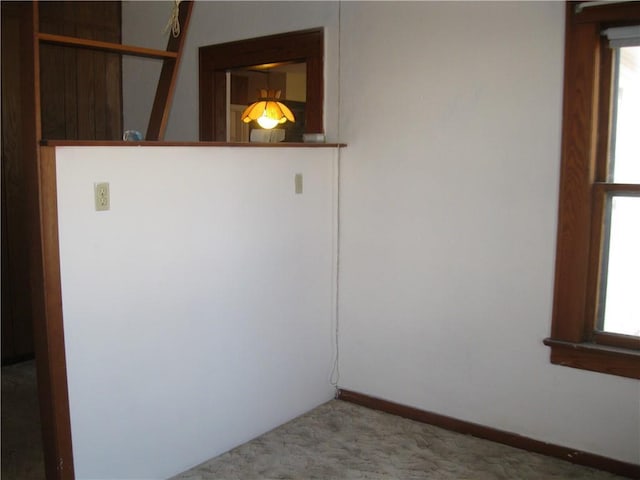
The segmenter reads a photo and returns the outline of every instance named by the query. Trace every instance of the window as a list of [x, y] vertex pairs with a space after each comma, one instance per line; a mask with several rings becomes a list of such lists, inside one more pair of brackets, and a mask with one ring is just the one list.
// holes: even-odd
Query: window
[[544, 341], [551, 349], [551, 363], [640, 379], [640, 129], [640, 33], [640, 4], [634, 2], [603, 5], [567, 2], [562, 158], [552, 336]]
[[612, 51], [613, 65], [611, 129], [607, 161], [602, 170], [605, 178], [598, 182], [598, 197], [595, 201], [604, 203], [604, 211], [600, 290], [596, 329], [600, 331], [640, 337], [640, 283], [636, 277], [640, 269], [640, 187], [640, 138], [637, 133], [640, 128], [640, 46], [616, 46], [616, 33], [633, 34], [638, 37], [636, 43], [640, 44], [640, 27], [622, 27], [606, 31]]

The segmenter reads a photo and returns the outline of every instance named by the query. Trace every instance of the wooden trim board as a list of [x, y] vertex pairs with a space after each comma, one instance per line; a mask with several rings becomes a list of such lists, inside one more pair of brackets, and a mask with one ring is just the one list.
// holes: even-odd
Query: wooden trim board
[[38, 32], [36, 37], [43, 42], [67, 46], [80, 47], [129, 55], [133, 56], [164, 59], [166, 58], [173, 59], [177, 58], [177, 52], [157, 50], [143, 47], [139, 47], [89, 39], [53, 34]]
[[598, 469], [635, 479], [640, 477], [640, 465], [633, 464], [570, 448], [548, 443], [490, 427], [411, 407], [356, 392], [342, 389], [338, 389], [336, 398], [366, 407], [424, 423], [430, 424], [448, 430], [500, 443], [513, 447], [561, 459], [573, 463]]
[[58, 231], [56, 170], [55, 151], [54, 147], [42, 147], [37, 161], [38, 189], [38, 223], [40, 238], [38, 254], [33, 256], [34, 286], [34, 327], [39, 397], [45, 459], [46, 480], [74, 480], [74, 472], [64, 337]]
[[41, 140], [41, 146], [65, 147], [130, 147], [134, 146], [155, 147], [166, 147], [170, 146], [189, 147], [229, 147], [252, 148], [344, 148], [348, 144], [340, 143], [307, 143], [289, 142], [267, 143], [249, 142], [245, 143], [204, 141], [200, 142], [178, 141], [123, 141], [85, 140]]

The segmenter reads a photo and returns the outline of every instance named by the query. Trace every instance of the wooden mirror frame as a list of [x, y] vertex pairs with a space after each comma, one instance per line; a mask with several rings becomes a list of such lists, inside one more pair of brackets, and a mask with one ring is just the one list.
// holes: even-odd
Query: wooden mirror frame
[[280, 62], [306, 62], [306, 71], [307, 79], [306, 90], [305, 133], [323, 133], [323, 63], [324, 37], [322, 28], [312, 29], [201, 47], [199, 49], [199, 131], [200, 141], [226, 141], [226, 70]]

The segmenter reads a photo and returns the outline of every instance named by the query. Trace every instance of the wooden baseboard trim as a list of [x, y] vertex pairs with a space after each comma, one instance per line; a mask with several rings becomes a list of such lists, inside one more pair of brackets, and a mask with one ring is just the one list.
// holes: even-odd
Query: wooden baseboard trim
[[338, 399], [432, 425], [449, 430], [504, 444], [513, 447], [561, 459], [573, 463], [598, 469], [634, 479], [640, 478], [640, 465], [625, 462], [586, 452], [544, 442], [501, 430], [439, 414], [422, 410], [348, 390], [339, 389], [336, 396]]

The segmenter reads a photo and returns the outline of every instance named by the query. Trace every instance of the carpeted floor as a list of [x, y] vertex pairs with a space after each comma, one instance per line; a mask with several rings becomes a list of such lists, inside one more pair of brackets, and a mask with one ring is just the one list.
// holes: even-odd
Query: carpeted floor
[[[334, 479], [406, 480], [413, 479], [456, 480], [471, 479], [484, 480], [503, 479], [534, 480], [560, 479], [615, 480], [621, 477], [495, 443], [451, 432], [427, 425], [340, 401], [334, 400], [252, 441], [177, 476], [173, 480]], [[33, 361], [2, 368], [2, 480], [39, 480], [44, 478], [34, 367]]]
[[500, 479], [539, 480], [564, 479], [611, 480], [623, 478], [614, 475], [551, 458], [453, 432], [351, 404], [343, 401], [334, 400], [260, 437], [177, 476], [173, 480], [206, 480], [213, 479], [236, 480], [269, 479], [368, 479], [372, 480], [447, 479], [470, 479], [487, 480]]
[[38, 398], [37, 397], [36, 372], [34, 361], [28, 361], [9, 366], [2, 367], [1, 371], [2, 405], [1, 419], [2, 425], [2, 434], [1, 457], [2, 462], [1, 473], [2, 480], [44, 480], [44, 462], [42, 448]]

